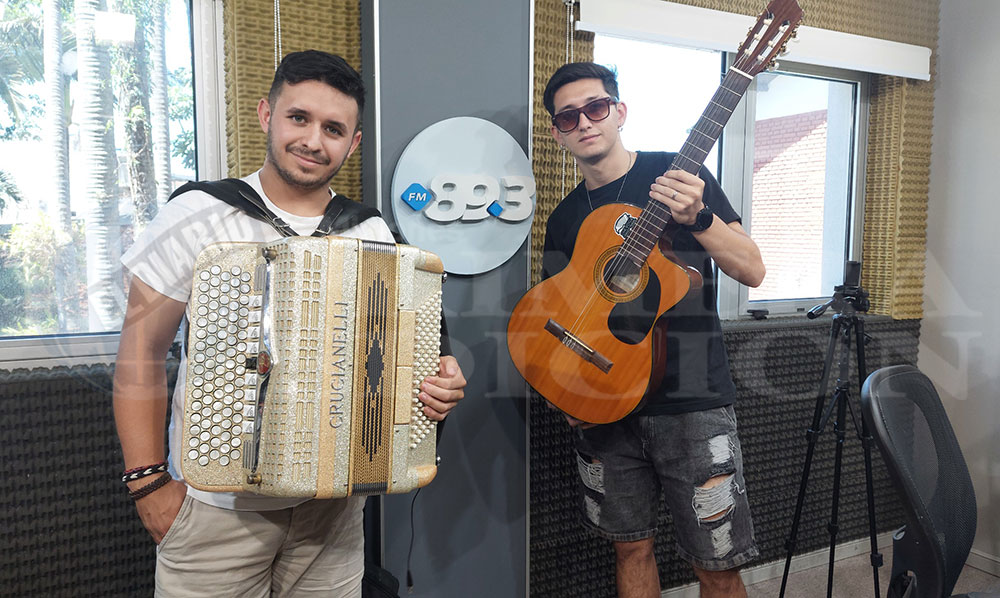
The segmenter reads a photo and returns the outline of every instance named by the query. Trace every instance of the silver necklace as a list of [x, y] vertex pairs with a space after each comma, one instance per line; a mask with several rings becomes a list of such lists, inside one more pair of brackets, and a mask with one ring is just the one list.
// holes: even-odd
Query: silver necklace
[[[627, 178], [633, 164], [633, 157], [637, 158], [637, 153], [635, 157], [629, 152], [629, 164], [615, 200], [613, 203], [618, 203], [623, 189], [627, 181]], [[586, 195], [591, 212], [595, 211], [591, 200], [588, 187], [584, 184]]]

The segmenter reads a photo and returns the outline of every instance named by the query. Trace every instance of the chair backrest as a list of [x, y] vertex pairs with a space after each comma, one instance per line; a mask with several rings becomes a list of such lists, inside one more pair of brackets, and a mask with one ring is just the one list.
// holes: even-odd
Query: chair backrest
[[[907, 545], [898, 557], [918, 562], [902, 562], [904, 570], [912, 571], [916, 578], [917, 596], [949, 596], [969, 554], [976, 531], [976, 500], [967, 466], [939, 396], [930, 380], [913, 366], [893, 366], [876, 370], [866, 380], [861, 394], [862, 411], [907, 513]], [[898, 568], [894, 552], [894, 574]]]

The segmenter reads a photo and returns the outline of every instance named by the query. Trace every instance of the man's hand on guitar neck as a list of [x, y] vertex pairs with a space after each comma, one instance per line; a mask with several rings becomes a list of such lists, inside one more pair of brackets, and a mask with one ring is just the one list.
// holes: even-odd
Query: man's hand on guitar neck
[[[711, 222], [704, 229], [693, 233], [722, 271], [732, 278], [747, 286], [756, 287], [763, 281], [766, 271], [759, 249], [756, 244], [743, 229], [739, 221], [725, 223], [713, 213]], [[703, 198], [705, 183], [701, 178], [682, 170], [671, 170], [657, 178], [651, 186], [649, 197], [669, 207], [673, 220], [682, 225], [695, 225], [699, 211], [704, 207]]]
[[679, 224], [686, 225], [693, 224], [699, 211], [704, 207], [702, 199], [704, 194], [705, 182], [700, 177], [682, 170], [671, 170], [657, 178], [651, 186], [649, 197], [666, 205], [670, 210], [672, 219]]

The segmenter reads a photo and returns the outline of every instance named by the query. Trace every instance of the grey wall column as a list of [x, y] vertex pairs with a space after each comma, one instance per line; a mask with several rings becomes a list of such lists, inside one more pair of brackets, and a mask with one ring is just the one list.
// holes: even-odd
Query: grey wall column
[[[464, 402], [449, 418], [440, 449], [442, 461], [437, 479], [420, 492], [415, 504], [412, 566], [415, 597], [521, 597], [526, 595], [527, 503], [526, 401], [524, 384], [509, 359], [505, 338], [507, 316], [526, 288], [529, 255], [525, 243], [509, 261], [493, 271], [473, 276], [450, 275], [444, 289], [444, 301], [453, 349], [469, 381]], [[393, 227], [389, 193], [395, 164], [411, 139], [430, 124], [459, 115], [486, 119], [505, 129], [527, 152], [530, 129], [531, 0], [514, 0], [499, 2], [376, 0], [363, 11], [364, 69], [369, 77], [369, 105], [365, 117], [364, 166], [365, 202], [379, 207]], [[384, 563], [404, 584], [410, 537], [410, 495], [384, 498], [383, 541]]]

